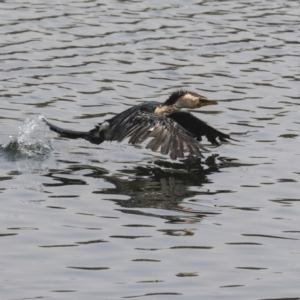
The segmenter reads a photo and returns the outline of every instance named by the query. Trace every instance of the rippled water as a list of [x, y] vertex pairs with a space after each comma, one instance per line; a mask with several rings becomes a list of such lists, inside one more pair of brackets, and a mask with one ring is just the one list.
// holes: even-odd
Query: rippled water
[[[110, 299], [129, 298], [164, 299], [300, 299], [299, 277], [300, 267], [299, 125], [300, 85], [300, 5], [297, 1], [79, 1], [9, 1], [0, 3], [0, 60], [1, 96], [0, 119], [0, 180], [1, 218], [0, 287], [1, 299]], [[202, 161], [171, 161], [166, 157], [132, 145], [107, 143], [96, 146], [85, 141], [60, 139], [41, 122], [41, 115], [66, 128], [91, 129], [95, 124], [145, 100], [163, 101], [177, 87], [195, 91], [219, 102], [219, 106], [206, 108], [195, 114], [223, 132], [231, 134], [240, 141], [214, 147], [204, 144], [210, 151]]]

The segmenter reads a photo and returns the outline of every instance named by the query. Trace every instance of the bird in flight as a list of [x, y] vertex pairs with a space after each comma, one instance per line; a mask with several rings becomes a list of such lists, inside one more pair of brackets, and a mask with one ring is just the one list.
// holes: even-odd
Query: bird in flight
[[145, 147], [154, 151], [160, 150], [161, 154], [169, 155], [171, 159], [184, 158], [184, 152], [194, 157], [203, 157], [202, 153], [205, 149], [200, 142], [204, 135], [212, 145], [219, 145], [217, 139], [223, 142], [227, 142], [230, 136], [221, 132], [210, 126], [205, 122], [199, 119], [189, 112], [185, 111], [181, 111], [181, 109], [194, 109], [209, 105], [217, 105], [218, 101], [209, 100], [205, 97], [193, 92], [179, 90], [172, 93], [167, 100], [163, 103], [151, 101], [136, 105], [99, 124], [89, 131], [77, 131], [61, 128], [51, 123], [46, 118], [44, 120], [51, 130], [57, 133], [62, 137], [73, 139], [84, 139], [94, 144], [100, 144], [105, 141], [115, 141], [120, 142], [126, 138], [129, 138], [129, 144], [142, 144], [147, 138], [152, 138]]

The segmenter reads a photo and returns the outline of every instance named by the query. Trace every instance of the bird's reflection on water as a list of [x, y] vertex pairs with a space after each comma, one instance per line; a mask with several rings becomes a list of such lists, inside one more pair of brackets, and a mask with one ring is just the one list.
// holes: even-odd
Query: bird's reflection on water
[[[116, 194], [125, 194], [131, 198], [128, 200], [112, 200], [122, 207], [122, 212], [152, 216], [154, 215], [166, 219], [170, 222], [177, 222], [175, 223], [187, 222], [192, 223], [201, 219], [207, 215], [217, 213], [214, 209], [201, 205], [193, 205], [192, 208], [183, 201], [194, 197], [199, 193], [190, 189], [191, 186], [199, 186], [209, 182], [208, 175], [215, 171], [215, 168], [204, 168], [197, 160], [193, 169], [187, 168], [187, 164], [183, 163], [168, 163], [161, 161], [157, 161], [149, 166], [138, 166], [130, 170], [127, 169], [120, 171], [130, 176], [130, 180], [125, 180], [114, 176], [106, 179], [114, 184], [115, 188], [98, 191], [94, 193]], [[144, 211], [145, 208], [160, 209], [159, 213]], [[180, 166], [185, 167], [180, 169]]]
[[[218, 214], [221, 212], [210, 203], [202, 202], [199, 196], [212, 195], [220, 192], [224, 193], [232, 191], [211, 191], [206, 188], [200, 189], [205, 184], [211, 183], [211, 175], [221, 171], [224, 163], [216, 155], [212, 155], [202, 162], [200, 159], [186, 159], [178, 162], [173, 162], [166, 160], [158, 160], [144, 164], [134, 164], [130, 166], [125, 165], [117, 172], [113, 174], [98, 164], [85, 165], [69, 164], [68, 168], [64, 170], [52, 170], [45, 176], [54, 178], [56, 182], [45, 184], [45, 186], [82, 185], [87, 184], [84, 178], [89, 177], [96, 179], [103, 179], [114, 187], [98, 187], [91, 192], [94, 194], [102, 194], [105, 200], [109, 200], [114, 202], [121, 207], [119, 211], [130, 214], [137, 214], [145, 216], [154, 216], [165, 219], [169, 222], [184, 223], [191, 223], [198, 222], [208, 215]], [[76, 174], [85, 172], [80, 178], [68, 178], [68, 174], [72, 175]], [[129, 196], [127, 199], [116, 199], [115, 195]]]

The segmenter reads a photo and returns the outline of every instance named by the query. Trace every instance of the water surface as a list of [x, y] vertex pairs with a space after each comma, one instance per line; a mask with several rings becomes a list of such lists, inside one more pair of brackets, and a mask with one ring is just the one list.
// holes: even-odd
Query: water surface
[[[0, 77], [1, 81], [0, 134], [0, 172], [1, 226], [0, 285], [1, 299], [131, 299], [300, 299], [299, 278], [300, 266], [299, 125], [300, 10], [298, 1], [112, 1], [65, 1], [1, 2], [0, 7]], [[85, 130], [133, 105], [150, 100], [164, 101], [169, 93], [179, 88], [188, 89], [219, 101], [220, 105], [193, 112], [197, 116], [223, 132], [230, 134], [239, 141], [212, 147], [204, 141], [204, 145], [210, 150], [202, 161], [173, 160], [139, 146], [111, 143], [94, 146], [85, 141], [60, 139], [44, 125], [40, 116], [45, 116], [60, 126]]]

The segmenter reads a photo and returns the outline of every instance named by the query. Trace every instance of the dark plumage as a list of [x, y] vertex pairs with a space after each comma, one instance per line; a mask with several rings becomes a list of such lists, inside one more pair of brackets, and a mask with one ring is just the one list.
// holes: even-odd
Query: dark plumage
[[139, 144], [150, 138], [154, 138], [148, 142], [146, 148], [156, 152], [159, 148], [162, 154], [169, 154], [172, 159], [183, 158], [185, 152], [196, 157], [203, 157], [201, 152], [206, 149], [199, 143], [204, 135], [214, 145], [218, 144], [217, 138], [222, 141], [226, 141], [231, 137], [219, 131], [208, 125], [188, 112], [183, 112], [179, 110], [182, 108], [196, 108], [204, 106], [217, 104], [216, 101], [207, 100], [206, 98], [195, 93], [180, 90], [173, 93], [163, 104], [153, 101], [134, 106], [126, 110], [110, 119], [99, 124], [93, 129], [87, 132], [75, 131], [61, 128], [54, 125], [45, 119], [45, 121], [51, 130], [57, 132], [60, 136], [73, 139], [81, 138], [85, 139], [94, 144], [99, 144], [105, 141], [116, 141], [120, 142], [126, 138], [129, 138], [129, 144]]

